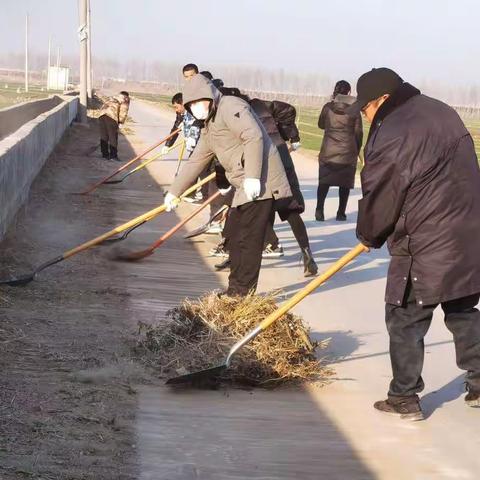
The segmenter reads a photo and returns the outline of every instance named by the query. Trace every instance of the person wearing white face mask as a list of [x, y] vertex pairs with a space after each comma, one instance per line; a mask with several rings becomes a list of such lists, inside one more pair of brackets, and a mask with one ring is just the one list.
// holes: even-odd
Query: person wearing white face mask
[[230, 238], [231, 270], [227, 294], [233, 296], [243, 296], [256, 289], [259, 276], [265, 232], [276, 200], [290, 198], [292, 194], [281, 159], [277, 150], [263, 126], [246, 101], [234, 96], [224, 96], [211, 82], [201, 75], [196, 75], [185, 85], [183, 94], [185, 107], [198, 119], [203, 120], [205, 124], [198, 143], [190, 159], [172, 185], [164, 201], [170, 211], [178, 205], [178, 196], [193, 183], [200, 173], [208, 166], [212, 159], [216, 157], [225, 170], [226, 177], [235, 190], [231, 211], [233, 231]]

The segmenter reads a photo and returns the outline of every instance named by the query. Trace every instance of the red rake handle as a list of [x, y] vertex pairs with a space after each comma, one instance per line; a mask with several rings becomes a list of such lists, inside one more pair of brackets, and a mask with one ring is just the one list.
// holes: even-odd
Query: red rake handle
[[80, 193], [83, 195], [89, 194], [101, 185], [113, 177], [127, 168], [132, 164], [139, 160], [147, 154], [168, 140], [181, 131], [181, 129], [177, 129], [164, 138], [160, 141], [150, 147], [135, 157], [106, 177], [94, 184], [86, 190]]
[[169, 230], [148, 248], [148, 250], [154, 250], [163, 244], [166, 240], [172, 236], [186, 224], [209, 205], [222, 194], [218, 191], [204, 202], [200, 206], [184, 219]]

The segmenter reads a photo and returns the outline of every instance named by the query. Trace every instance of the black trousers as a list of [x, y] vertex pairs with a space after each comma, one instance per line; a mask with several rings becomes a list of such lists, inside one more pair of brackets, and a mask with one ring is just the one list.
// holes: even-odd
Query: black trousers
[[112, 119], [106, 115], [102, 115], [99, 119], [100, 138], [110, 146], [116, 149], [118, 144], [118, 134], [119, 128], [117, 123]]
[[[423, 390], [424, 384], [421, 374], [424, 360], [424, 338], [431, 324], [433, 312], [437, 305], [421, 306], [416, 303], [413, 289], [410, 282], [408, 283], [403, 306], [386, 305], [386, 324], [390, 339], [390, 354], [393, 376], [389, 390], [389, 396], [413, 396]], [[480, 295], [477, 294], [442, 303], [441, 307], [445, 315], [445, 324], [453, 335], [456, 352], [456, 360], [459, 368], [467, 371], [466, 381], [470, 389], [480, 392], [480, 313], [475, 307], [479, 301]]]
[[[319, 212], [324, 212], [324, 205], [329, 189], [329, 185], [319, 184], [317, 191], [317, 203], [316, 210]], [[339, 187], [339, 202], [338, 213], [345, 215], [345, 213], [349, 197], [350, 189], [345, 187]]]
[[[305, 225], [301, 216], [298, 212], [290, 212], [287, 217], [286, 220], [289, 224], [299, 246], [302, 250], [310, 247], [308, 235]], [[273, 211], [269, 220], [264, 243], [264, 248], [270, 244], [274, 249], [278, 247], [279, 240], [274, 230], [275, 215], [275, 211]]]
[[262, 258], [263, 244], [266, 230], [273, 207], [273, 199], [268, 199], [247, 203], [238, 207], [230, 209], [228, 221], [229, 225], [228, 237], [231, 266], [227, 294], [245, 296], [251, 291], [256, 291]]

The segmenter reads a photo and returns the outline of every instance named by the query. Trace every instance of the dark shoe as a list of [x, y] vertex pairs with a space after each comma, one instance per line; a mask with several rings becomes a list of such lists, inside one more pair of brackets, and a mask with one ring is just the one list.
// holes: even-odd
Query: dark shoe
[[375, 402], [374, 407], [377, 410], [383, 413], [396, 416], [404, 420], [415, 421], [419, 421], [425, 419], [421, 409], [418, 397], [414, 396], [412, 397], [399, 397], [394, 399], [390, 398], [386, 400]]
[[109, 148], [108, 146], [108, 142], [104, 141], [105, 140], [100, 140], [100, 147], [102, 155], [103, 158], [108, 159], [110, 158]]
[[465, 401], [467, 405], [471, 407], [478, 408], [480, 407], [480, 392], [474, 391], [467, 388], [469, 391], [465, 397]]
[[316, 211], [315, 216], [316, 221], [321, 221], [321, 222], [325, 221], [324, 212], [320, 211]]
[[336, 219], [336, 221], [345, 221], [347, 220], [347, 216], [343, 213], [337, 212]]
[[215, 264], [214, 266], [217, 271], [221, 271], [223, 270], [230, 269], [231, 263], [230, 259], [228, 258], [225, 259], [225, 260], [218, 264]]
[[110, 146], [110, 160], [118, 161], [122, 161], [118, 158], [117, 149], [118, 148], [111, 146]]
[[306, 277], [315, 276], [318, 272], [318, 267], [313, 257], [313, 255], [310, 248], [304, 248], [306, 249], [302, 249], [302, 253], [304, 266], [304, 276]]

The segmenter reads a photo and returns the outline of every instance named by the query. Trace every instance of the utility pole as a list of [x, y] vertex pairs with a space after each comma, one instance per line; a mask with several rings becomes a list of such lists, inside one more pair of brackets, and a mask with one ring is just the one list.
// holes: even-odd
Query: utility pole
[[79, 118], [79, 122], [83, 124], [87, 124], [87, 49], [88, 39], [87, 16], [87, 0], [78, 0], [79, 14], [79, 29], [78, 29], [80, 44], [80, 91]]
[[47, 76], [47, 92], [50, 88], [50, 75], [51, 57], [51, 36], [49, 36], [48, 49], [48, 57]]
[[28, 69], [28, 13], [26, 14], [25, 23], [25, 92], [29, 92], [29, 81], [28, 74], [29, 76]]
[[87, 0], [87, 32], [88, 36], [87, 49], [87, 95], [90, 100], [93, 94], [92, 89], [93, 78], [92, 77], [91, 54], [91, 17], [90, 0]]

